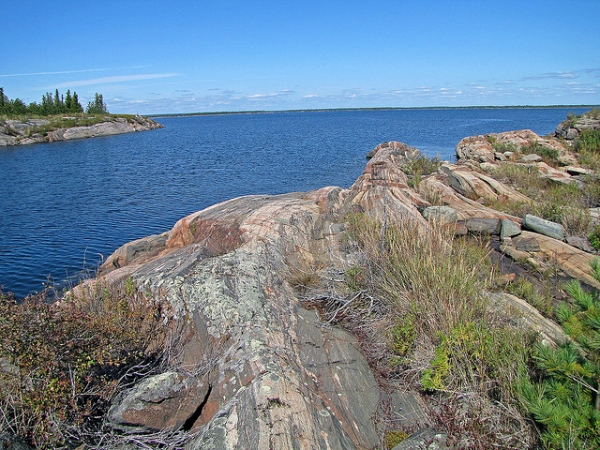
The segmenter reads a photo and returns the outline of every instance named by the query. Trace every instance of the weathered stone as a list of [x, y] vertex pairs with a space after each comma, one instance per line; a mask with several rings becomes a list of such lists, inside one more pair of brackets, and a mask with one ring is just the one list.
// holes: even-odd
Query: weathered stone
[[536, 154], [528, 154], [523, 156], [522, 156], [519, 161], [519, 162], [524, 163], [534, 163], [542, 161], [542, 157]]
[[509, 219], [503, 219], [501, 224], [500, 237], [502, 240], [506, 237], [511, 237], [519, 235], [521, 232], [521, 228], [519, 224]]
[[452, 223], [456, 222], [458, 219], [458, 214], [456, 210], [448, 206], [432, 206], [425, 209], [422, 214], [425, 219], [429, 221], [434, 221], [441, 224]]
[[586, 252], [590, 253], [594, 251], [594, 250], [587, 239], [581, 237], [573, 236], [569, 236], [567, 239], [567, 243], [572, 246]]
[[519, 236], [512, 239], [514, 245], [517, 250], [527, 252], [536, 252], [540, 251], [540, 247], [539, 243], [536, 238], [531, 236], [529, 237], [523, 237]]
[[564, 240], [566, 237], [566, 232], [563, 226], [554, 222], [544, 219], [538, 217], [530, 214], [526, 214], [523, 220], [523, 226], [528, 229], [547, 236], [560, 240]]
[[473, 218], [466, 221], [466, 226], [469, 232], [473, 234], [493, 235], [497, 235], [500, 233], [501, 221], [500, 219], [492, 218]]
[[510, 316], [515, 316], [515, 311], [522, 324], [529, 329], [541, 334], [544, 339], [555, 344], [562, 344], [568, 342], [569, 338], [560, 326], [551, 320], [543, 317], [537, 309], [522, 299], [507, 293], [490, 293], [489, 297], [495, 304], [498, 312]]
[[439, 173], [445, 176], [447, 184], [453, 189], [462, 195], [472, 199], [475, 198], [482, 198], [489, 201], [497, 201], [501, 196], [510, 201], [524, 203], [530, 203], [530, 199], [519, 192], [488, 176], [462, 166], [447, 164], [443, 164], [439, 169]]
[[175, 372], [166, 372], [145, 379], [129, 391], [117, 401], [113, 405], [109, 411], [108, 419], [115, 427], [139, 427], [152, 430], [179, 430], [197, 410], [198, 406], [205, 400], [210, 390], [210, 386], [193, 378], [182, 377]]
[[492, 173], [496, 170], [498, 166], [495, 164], [488, 162], [484, 162], [480, 164], [480, 169], [488, 173]]

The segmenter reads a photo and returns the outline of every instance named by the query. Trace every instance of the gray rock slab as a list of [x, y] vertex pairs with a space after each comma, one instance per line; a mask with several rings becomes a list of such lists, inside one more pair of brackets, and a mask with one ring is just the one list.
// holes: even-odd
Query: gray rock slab
[[521, 232], [521, 226], [515, 222], [509, 219], [503, 219], [501, 223], [500, 236], [501, 240], [507, 237], [513, 237], [519, 235]]
[[519, 161], [519, 162], [526, 163], [533, 163], [542, 161], [542, 157], [536, 154], [527, 154], [529, 155], [524, 155]]
[[425, 219], [429, 221], [433, 221], [444, 224], [447, 223], [455, 223], [458, 219], [458, 213], [455, 209], [448, 206], [430, 206], [424, 210], [422, 214]]
[[557, 223], [544, 219], [538, 217], [533, 215], [527, 214], [523, 220], [523, 227], [530, 230], [561, 241], [566, 238], [566, 232], [563, 226]]
[[567, 243], [572, 246], [579, 249], [589, 253], [593, 252], [594, 250], [590, 244], [587, 239], [581, 237], [571, 236], [567, 238]]
[[515, 246], [516, 250], [520, 251], [531, 252], [540, 252], [540, 247], [539, 242], [533, 237], [526, 237], [518, 236], [512, 239]]
[[469, 233], [476, 234], [498, 235], [500, 232], [501, 220], [496, 218], [473, 218], [466, 221], [466, 226], [469, 232]]

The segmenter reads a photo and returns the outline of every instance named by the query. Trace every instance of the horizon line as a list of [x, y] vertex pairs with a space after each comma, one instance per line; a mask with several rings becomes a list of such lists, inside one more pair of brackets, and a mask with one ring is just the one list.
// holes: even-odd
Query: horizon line
[[556, 104], [552, 105], [494, 105], [478, 106], [474, 105], [466, 106], [432, 106], [398, 107], [357, 107], [335, 108], [281, 109], [283, 110], [250, 110], [228, 111], [195, 112], [183, 113], [162, 113], [144, 114], [144, 116], [156, 118], [161, 117], [174, 117], [191, 116], [214, 115], [253, 114], [293, 113], [294, 112], [321, 112], [375, 110], [428, 110], [451, 109], [512, 109], [510, 108], [523, 109], [578, 108], [600, 108], [600, 104]]

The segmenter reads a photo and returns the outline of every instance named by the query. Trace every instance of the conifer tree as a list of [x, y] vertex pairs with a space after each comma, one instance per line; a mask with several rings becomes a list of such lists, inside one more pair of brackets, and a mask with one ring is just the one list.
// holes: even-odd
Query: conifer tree
[[83, 107], [82, 106], [79, 102], [78, 95], [75, 91], [73, 94], [72, 104], [72, 108], [73, 112], [81, 112], [83, 111]]
[[71, 94], [70, 90], [67, 90], [66, 96], [64, 104], [65, 104], [65, 109], [70, 112], [73, 110], [73, 103]]
[[107, 108], [103, 101], [103, 95], [95, 92], [95, 97], [93, 102], [89, 102], [87, 106], [86, 112], [89, 114], [99, 114], [108, 113]]

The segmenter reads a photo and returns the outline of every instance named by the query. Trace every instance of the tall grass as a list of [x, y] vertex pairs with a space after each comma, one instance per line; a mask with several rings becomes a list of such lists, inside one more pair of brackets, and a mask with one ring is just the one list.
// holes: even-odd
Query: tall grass
[[387, 302], [396, 320], [389, 333], [391, 350], [396, 353], [389, 363], [395, 364], [400, 375], [417, 382], [422, 391], [438, 396], [439, 406], [435, 416], [455, 440], [469, 443], [467, 448], [519, 448], [531, 440], [530, 432], [518, 409], [515, 387], [516, 380], [525, 375], [526, 336], [511, 328], [496, 315], [489, 304], [486, 291], [494, 285], [495, 271], [489, 259], [489, 248], [477, 242], [455, 237], [447, 230], [435, 225], [430, 228], [411, 221], [383, 225], [365, 216], [357, 215], [350, 218], [349, 232], [366, 258], [362, 273], [363, 287], [371, 289], [377, 297]]

